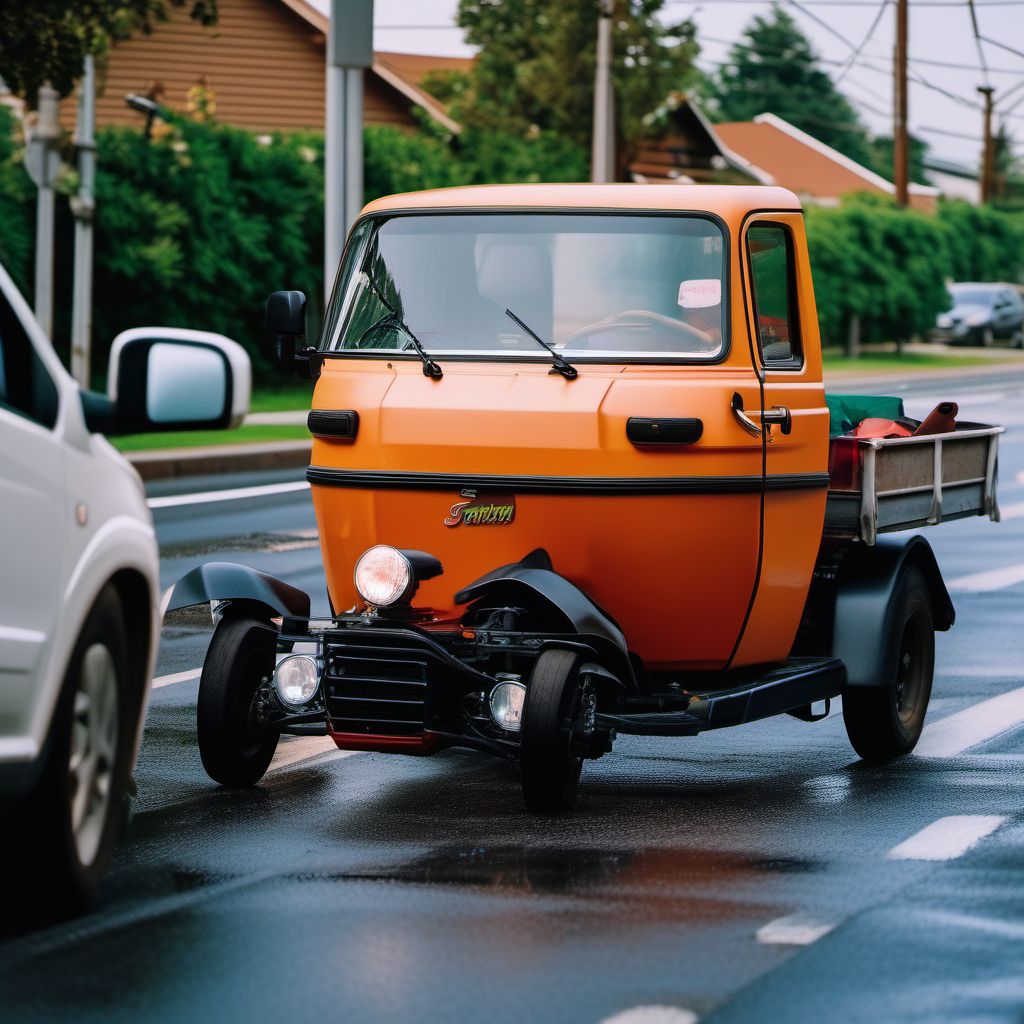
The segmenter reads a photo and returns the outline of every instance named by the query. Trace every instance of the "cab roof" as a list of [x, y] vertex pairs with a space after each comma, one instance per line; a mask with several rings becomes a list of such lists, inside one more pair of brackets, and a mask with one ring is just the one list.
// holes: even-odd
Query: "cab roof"
[[392, 195], [370, 203], [363, 210], [364, 214], [418, 210], [485, 209], [534, 209], [629, 210], [667, 212], [710, 212], [734, 224], [753, 210], [801, 210], [798, 197], [788, 190], [772, 186], [722, 185], [562, 183], [465, 186]]

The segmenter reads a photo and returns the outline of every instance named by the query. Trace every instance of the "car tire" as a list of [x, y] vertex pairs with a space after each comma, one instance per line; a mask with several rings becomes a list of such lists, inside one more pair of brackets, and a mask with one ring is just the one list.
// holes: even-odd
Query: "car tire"
[[930, 594], [923, 573], [916, 567], [910, 567], [902, 573], [892, 605], [892, 648], [888, 659], [891, 677], [883, 685], [847, 687], [843, 690], [842, 703], [843, 717], [849, 739], [858, 755], [866, 762], [882, 763], [908, 753], [916, 746], [922, 731], [931, 691], [934, 666], [934, 621]]
[[46, 745], [45, 762], [38, 781], [12, 817], [3, 860], [4, 886], [17, 886], [17, 899], [5, 901], [8, 907], [17, 910], [20, 923], [43, 923], [74, 916], [93, 906], [125, 814], [140, 703], [141, 680], [132, 678], [122, 605], [116, 589], [109, 584], [94, 603], [73, 650]]
[[197, 739], [203, 766], [210, 778], [225, 786], [239, 788], [254, 786], [263, 777], [275, 753], [279, 737], [276, 731], [263, 728], [254, 720], [255, 703], [258, 690], [274, 671], [277, 632], [268, 622], [246, 617], [228, 617], [221, 620], [215, 630], [203, 665], [197, 703]]
[[520, 754], [523, 796], [529, 810], [540, 813], [565, 813], [575, 806], [583, 759], [573, 750], [573, 724], [580, 703], [579, 654], [569, 650], [550, 649], [539, 655], [529, 679], [523, 710]]

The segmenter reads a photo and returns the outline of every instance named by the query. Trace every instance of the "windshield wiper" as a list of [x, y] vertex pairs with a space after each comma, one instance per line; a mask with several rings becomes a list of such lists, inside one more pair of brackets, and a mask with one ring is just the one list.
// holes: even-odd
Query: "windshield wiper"
[[409, 339], [423, 364], [423, 374], [436, 381], [443, 377], [443, 370], [430, 356], [418, 338], [399, 313], [392, 303], [387, 300], [369, 268], [368, 258], [361, 268], [371, 289], [388, 312], [366, 327], [357, 339], [357, 346], [370, 334], [387, 327], [393, 327], [402, 331]]
[[515, 314], [510, 309], [506, 309], [504, 313], [545, 349], [550, 353], [554, 364], [548, 373], [558, 373], [562, 375], [568, 380], [576, 379], [578, 375], [578, 370], [550, 345], [546, 342]]

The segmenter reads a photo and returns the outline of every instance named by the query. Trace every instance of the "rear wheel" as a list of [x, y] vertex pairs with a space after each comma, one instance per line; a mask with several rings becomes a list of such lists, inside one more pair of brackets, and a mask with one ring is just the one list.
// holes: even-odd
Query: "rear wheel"
[[923, 575], [918, 568], [912, 567], [904, 571], [898, 584], [892, 610], [895, 649], [890, 655], [892, 678], [875, 687], [848, 687], [843, 694], [843, 718], [851, 744], [863, 760], [871, 762], [884, 762], [912, 751], [921, 734], [930, 697], [934, 665], [934, 625], [930, 593]]
[[276, 749], [279, 735], [259, 722], [257, 693], [274, 671], [277, 633], [268, 623], [245, 617], [223, 618], [214, 632], [203, 666], [197, 704], [197, 738], [203, 766], [213, 780], [229, 787], [246, 787], [254, 785], [264, 776]]
[[554, 649], [543, 652], [536, 662], [527, 687], [522, 723], [521, 746], [522, 785], [525, 802], [532, 812], [559, 813], [571, 810], [575, 804], [583, 760], [575, 748], [576, 733], [588, 715], [592, 717], [596, 708], [595, 697], [588, 682], [579, 676], [579, 655], [572, 651]]

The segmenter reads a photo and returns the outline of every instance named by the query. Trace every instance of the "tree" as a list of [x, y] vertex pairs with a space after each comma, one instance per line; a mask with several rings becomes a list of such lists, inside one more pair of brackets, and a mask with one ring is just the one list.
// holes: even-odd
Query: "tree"
[[[876, 136], [870, 140], [870, 159], [868, 166], [878, 174], [890, 181], [894, 180], [893, 163], [893, 136]], [[922, 184], [929, 184], [929, 179], [924, 165], [924, 161], [928, 151], [928, 143], [910, 134], [908, 138], [909, 158], [909, 175], [911, 181]]]
[[114, 43], [140, 32], [149, 33], [156, 22], [166, 19], [169, 6], [182, 7], [189, 5], [191, 17], [206, 25], [216, 23], [218, 0], [32, 0], [28, 3], [7, 2], [0, 4], [0, 69], [7, 86], [16, 94], [33, 103], [41, 83], [48, 81], [63, 96], [71, 92], [82, 70], [84, 58], [88, 53], [101, 58]]
[[715, 112], [721, 120], [749, 121], [759, 113], [771, 112], [858, 162], [867, 165], [872, 164], [868, 136], [855, 111], [820, 65], [818, 56], [791, 16], [775, 3], [767, 16], [754, 16], [740, 41], [732, 46], [727, 60], [719, 70], [714, 82], [717, 98]]
[[[470, 73], [461, 79], [449, 75], [447, 84], [434, 81], [432, 88], [444, 88], [454, 116], [472, 129], [497, 130], [525, 137], [551, 131], [586, 151], [590, 147], [598, 8], [597, 0], [459, 0], [458, 23], [466, 32], [466, 40], [481, 49]], [[630, 145], [653, 131], [647, 118], [671, 92], [686, 89], [695, 76], [693, 61], [698, 52], [694, 24], [691, 20], [662, 21], [661, 14], [667, 0], [615, 0], [613, 69], [617, 133], [624, 162]]]

